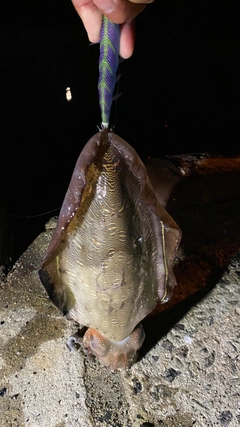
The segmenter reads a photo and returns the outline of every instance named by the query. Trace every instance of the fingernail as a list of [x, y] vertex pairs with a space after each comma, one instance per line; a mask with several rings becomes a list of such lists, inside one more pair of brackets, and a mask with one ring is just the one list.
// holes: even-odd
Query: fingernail
[[98, 6], [101, 11], [105, 14], [109, 14], [113, 12], [114, 11], [116, 7], [113, 1], [109, 0], [103, 0], [105, 1], [98, 2]]

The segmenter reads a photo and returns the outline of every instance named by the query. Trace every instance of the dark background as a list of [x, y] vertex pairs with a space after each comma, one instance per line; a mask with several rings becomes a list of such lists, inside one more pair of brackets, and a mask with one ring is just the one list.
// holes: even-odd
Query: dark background
[[[97, 127], [100, 123], [97, 88], [99, 45], [90, 45], [83, 25], [70, 0], [24, 0], [16, 2], [5, 2], [1, 18], [1, 122], [2, 131], [1, 156], [0, 237], [0, 264], [7, 266], [19, 256], [43, 229], [44, 225], [51, 216], [58, 215], [78, 155], [89, 138], [98, 131]], [[115, 132], [129, 142], [138, 152], [142, 158], [181, 153], [210, 152], [230, 154], [239, 152], [239, 80], [240, 74], [239, 15], [237, 2], [181, 1], [164, 1], [156, 0], [136, 18], [136, 45], [133, 57], [120, 63], [119, 91], [121, 95], [113, 106], [113, 122]], [[65, 97], [65, 88], [71, 86], [73, 98], [68, 104]]]

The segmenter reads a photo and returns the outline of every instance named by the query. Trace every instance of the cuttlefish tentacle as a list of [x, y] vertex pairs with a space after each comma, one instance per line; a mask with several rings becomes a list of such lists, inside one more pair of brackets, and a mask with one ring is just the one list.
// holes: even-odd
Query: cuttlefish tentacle
[[83, 337], [82, 337], [77, 333], [70, 337], [69, 338], [67, 344], [69, 348], [73, 351], [80, 346], [85, 350], [90, 361], [92, 360], [92, 355], [96, 356], [100, 360], [102, 364], [110, 370], [116, 370], [120, 368], [128, 368], [136, 361], [137, 352], [141, 347], [145, 338], [145, 334], [142, 326], [140, 323], [133, 331], [131, 334], [124, 339], [118, 342], [112, 341], [105, 337], [98, 331], [92, 328], [88, 328]]

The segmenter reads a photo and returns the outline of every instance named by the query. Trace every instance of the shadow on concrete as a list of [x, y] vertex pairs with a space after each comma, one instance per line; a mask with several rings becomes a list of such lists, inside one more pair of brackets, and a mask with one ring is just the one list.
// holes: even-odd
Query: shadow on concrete
[[146, 338], [139, 354], [140, 358], [145, 356], [148, 351], [165, 335], [174, 327], [178, 327], [180, 321], [187, 312], [210, 292], [219, 281], [233, 258], [240, 251], [240, 172], [234, 166], [235, 159], [232, 159], [233, 170], [229, 167], [225, 168], [224, 164], [231, 159], [219, 159], [219, 163], [215, 170], [210, 170], [206, 164], [201, 171], [193, 171], [189, 177], [190, 170], [175, 188], [167, 206], [168, 211], [179, 225], [182, 231], [182, 239], [175, 267], [175, 273], [178, 284], [170, 301], [157, 307], [143, 322], [143, 326], [146, 333]]

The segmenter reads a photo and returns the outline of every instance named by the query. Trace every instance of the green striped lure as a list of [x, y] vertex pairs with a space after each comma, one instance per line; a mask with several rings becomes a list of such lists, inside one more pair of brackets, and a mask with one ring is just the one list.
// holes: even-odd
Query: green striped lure
[[113, 96], [116, 80], [116, 74], [118, 66], [119, 60], [120, 29], [118, 24], [116, 24], [109, 20], [103, 15], [102, 29], [101, 27], [100, 45], [99, 68], [99, 78], [98, 82], [99, 102], [101, 114], [102, 128], [109, 128], [110, 115]]

